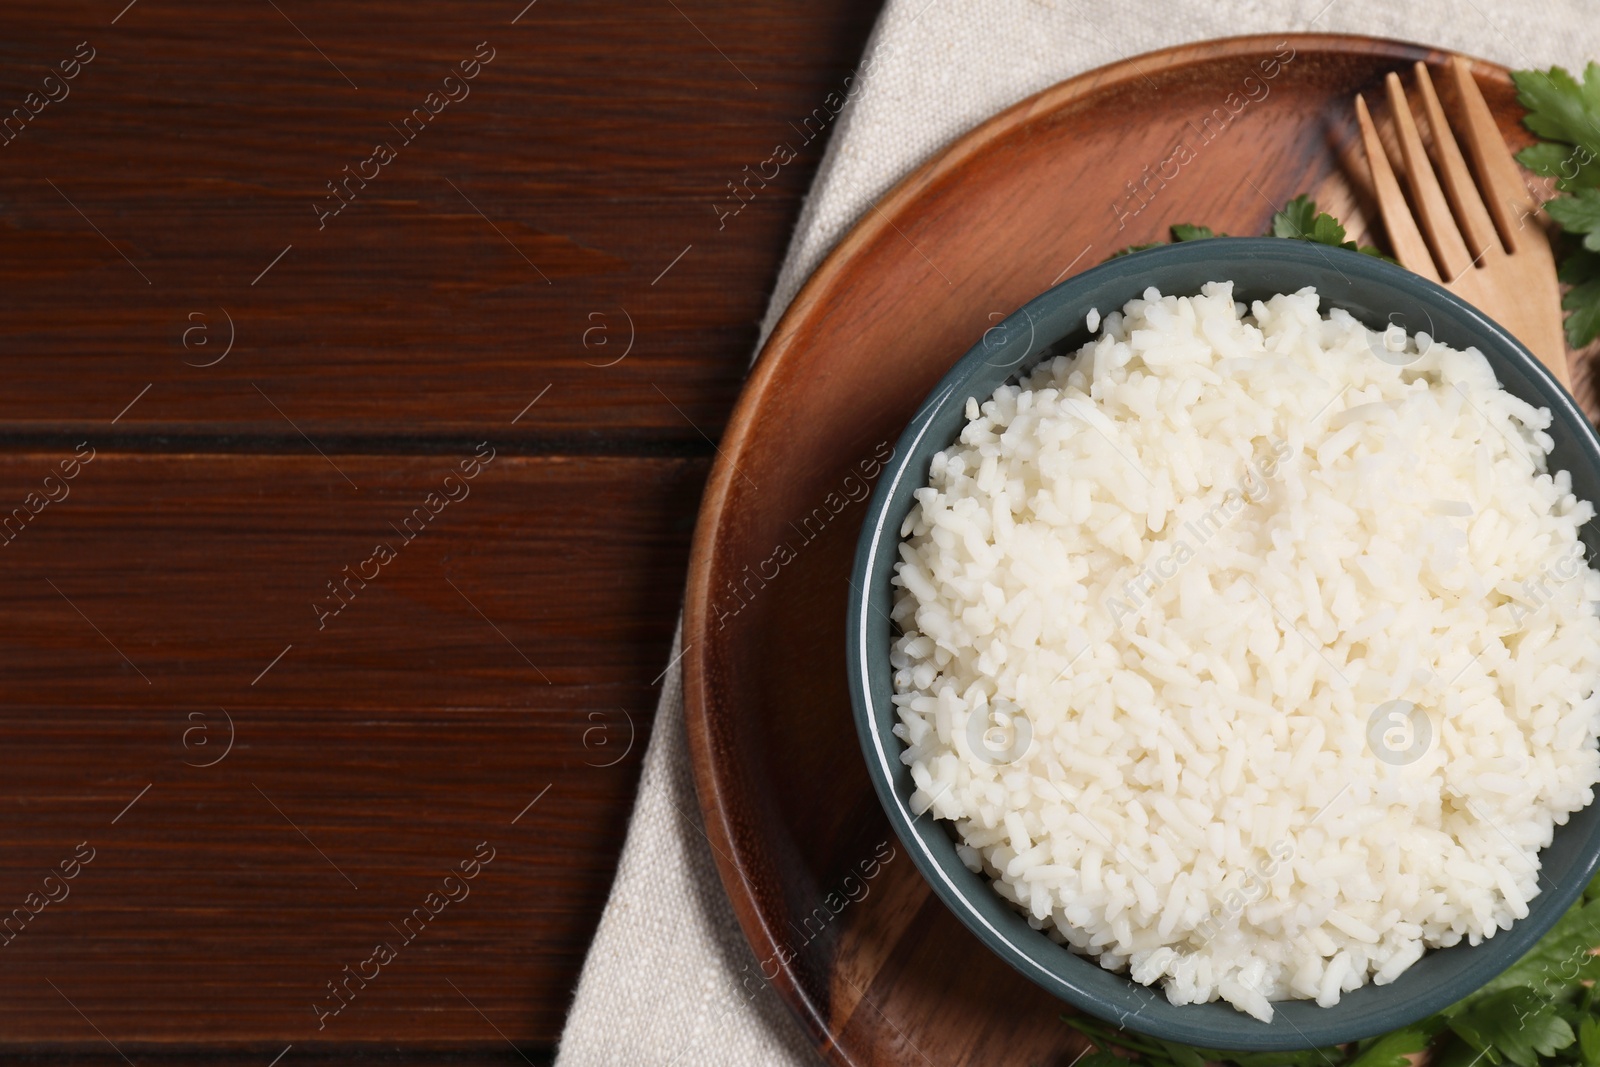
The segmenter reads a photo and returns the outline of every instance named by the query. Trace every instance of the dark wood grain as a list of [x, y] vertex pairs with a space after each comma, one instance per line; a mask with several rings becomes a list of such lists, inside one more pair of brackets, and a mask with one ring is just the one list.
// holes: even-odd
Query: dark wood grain
[[[1059, 1021], [1064, 1005], [992, 956], [934, 897], [887, 827], [862, 764], [846, 686], [845, 600], [862, 513], [859, 487], [938, 379], [999, 319], [1070, 273], [1091, 267], [1126, 245], [1162, 239], [1171, 223], [1198, 222], [1232, 234], [1261, 233], [1276, 206], [1308, 190], [1362, 234], [1374, 213], [1357, 171], [1352, 98], [1417, 60], [1440, 64], [1445, 57], [1420, 46], [1358, 38], [1299, 35], [1198, 43], [1122, 62], [1062, 83], [988, 121], [899, 185], [814, 274], [770, 339], [735, 412], [707, 489], [692, 556], [684, 635], [687, 721], [699, 795], [725, 884], [765, 974], [835, 1064], [859, 1066], [918, 1063], [1066, 1065], [1082, 1050], [1075, 1033]], [[1479, 63], [1476, 74], [1509, 140], [1526, 142], [1507, 71]], [[1198, 123], [1245, 89], [1258, 95], [1208, 139]], [[1176, 175], [1144, 184], [1182, 141], [1191, 151]], [[1573, 376], [1580, 400], [1595, 414], [1586, 365]], [[1277, 56], [1277, 71], [1261, 94], [1261, 63]], [[839, 908], [840, 886], [856, 900]]]
[[[0, 314], [7, 326], [0, 365], [10, 386], [0, 398], [0, 431], [76, 433], [114, 415], [149, 382], [157, 384], [120, 425], [164, 433], [283, 434], [285, 422], [250, 386], [257, 382], [307, 434], [461, 435], [506, 422], [549, 384], [547, 401], [507, 433], [529, 439], [693, 441], [715, 436], [733, 400], [796, 208], [827, 137], [796, 132], [855, 63], [876, 5], [622, 2], [596, 6], [565, 0], [521, 0], [477, 0], [422, 9], [375, 0], [340, 3], [137, 3], [110, 26], [120, 2], [8, 4], [0, 26], [0, 104], [9, 111], [84, 40], [96, 51], [60, 102], [47, 105], [0, 153], [0, 250], [12, 267], [0, 289]], [[494, 57], [408, 144], [395, 128], [484, 43]], [[327, 184], [345, 181], [381, 142], [397, 152], [335, 218], [321, 219], [315, 205], [336, 205]], [[748, 194], [752, 203], [724, 222], [716, 211], [782, 140], [800, 157]], [[237, 329], [233, 354], [213, 368], [192, 367], [219, 355], [224, 309]], [[184, 347], [184, 330], [210, 326], [210, 348]]]
[[[447, 978], [510, 1034], [553, 1035], [610, 877], [654, 708], [653, 683], [670, 636], [681, 562], [704, 460], [497, 457], [408, 544], [389, 528], [456, 464], [451, 457], [332, 457], [359, 492], [320, 457], [178, 457], [101, 453], [72, 480], [73, 491], [4, 546], [8, 601], [0, 731], [7, 739], [0, 909], [15, 906], [82, 840], [98, 851], [60, 904], [50, 904], [4, 948], [6, 1040], [32, 1043], [94, 1038], [49, 980], [120, 1044], [215, 1041], [472, 1044], [494, 1035]], [[497, 857], [351, 1006], [319, 1030], [312, 1006], [346, 965], [362, 961], [483, 840]], [[374, 541], [399, 553], [320, 631], [315, 610], [328, 578], [372, 554]], [[20, 498], [56, 457], [30, 454], [0, 458], [0, 495]]]
[[[878, 5], [778, 0], [469, 1], [430, 8], [381, 2], [23, 1], [0, 10], [0, 120], [25, 108], [0, 137], [0, 725], [7, 755], [0, 793], [0, 918], [84, 841], [98, 851], [70, 888], [0, 950], [0, 1058], [16, 1063], [268, 1063], [293, 1042], [283, 1064], [547, 1062], [615, 870], [682, 591], [688, 540], [709, 458], [742, 381], [759, 319], [832, 121], [806, 139], [795, 131], [856, 64]], [[312, 1004], [484, 840], [497, 858], [350, 1006], [320, 1028]], [[483, 440], [497, 458], [322, 627], [315, 606], [383, 540]], [[468, 59], [488, 52], [465, 97], [444, 106], [409, 144], [395, 128]], [[382, 140], [399, 148], [338, 215], [320, 220], [315, 205]], [[799, 155], [725, 223], [715, 209], [781, 139]], [[48, 475], [84, 441], [96, 451], [60, 501], [41, 505]], [[89, 44], [63, 98], [30, 112], [26, 94], [62, 91], [44, 78]]]
[[[353, 712], [451, 705], [528, 710], [546, 687], [591, 688], [601, 697], [611, 681], [647, 685], [661, 667], [642, 651], [666, 646], [679, 593], [674, 570], [688, 536], [703, 460], [497, 456], [470, 482], [454, 476], [461, 456], [180, 456], [101, 453], [70, 483], [71, 495], [44, 510], [0, 548], [6, 566], [9, 639], [0, 650], [0, 673], [7, 704], [125, 704], [141, 708], [224, 705], [240, 698], [327, 709], [332, 695]], [[21, 504], [60, 459], [53, 454], [7, 455], [0, 470], [0, 500]], [[367, 563], [380, 543], [396, 553], [388, 564]], [[424, 524], [430, 492], [440, 511]], [[293, 650], [254, 681], [292, 643]]]

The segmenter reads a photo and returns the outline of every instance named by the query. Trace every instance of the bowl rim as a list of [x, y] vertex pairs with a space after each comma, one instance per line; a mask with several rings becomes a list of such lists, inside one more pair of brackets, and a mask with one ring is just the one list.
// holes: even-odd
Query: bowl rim
[[[874, 568], [892, 569], [900, 517], [886, 530], [896, 492], [909, 477], [917, 488], [926, 484], [926, 458], [917, 451], [954, 394], [978, 395], [962, 388], [992, 363], [993, 347], [980, 339], [934, 386], [902, 432], [868, 503], [857, 544], [847, 605], [846, 659], [853, 718], [873, 788], [895, 832], [938, 897], [984, 945], [1045, 990], [1103, 1020], [1167, 1040], [1244, 1051], [1288, 1051], [1324, 1047], [1373, 1036], [1427, 1017], [1476, 990], [1522, 957], [1579, 896], [1600, 862], [1600, 824], [1589, 831], [1562, 882], [1546, 887], [1530, 902], [1530, 915], [1470, 949], [1465, 944], [1426, 953], [1423, 960], [1460, 948], [1472, 952], [1471, 962], [1410, 997], [1356, 1018], [1295, 1022], [1295, 1014], [1341, 1010], [1317, 1008], [1314, 1001], [1276, 1000], [1273, 1023], [1264, 1024], [1220, 1001], [1196, 1005], [1172, 1005], [1156, 990], [1109, 971], [1033, 929], [992, 890], [987, 875], [974, 875], [958, 862], [950, 833], [939, 827], [949, 847], [946, 857], [936, 857], [894, 781], [902, 745], [890, 732], [896, 715], [875, 696], [873, 681], [888, 674], [887, 661], [874, 665], [867, 650], [875, 603]], [[1228, 260], [1270, 260], [1291, 268], [1330, 264], [1340, 274], [1391, 287], [1464, 323], [1503, 384], [1508, 370], [1518, 373], [1552, 412], [1551, 436], [1566, 434], [1600, 480], [1600, 437], [1571, 397], [1537, 359], [1502, 327], [1449, 290], [1387, 261], [1339, 248], [1274, 237], [1218, 238], [1156, 247], [1106, 261], [1039, 294], [985, 334], [1028, 327], [1028, 351], [1010, 365], [1024, 372], [1052, 354], [1047, 349], [1070, 334], [1041, 341], [1034, 334], [1040, 319], [1076, 302], [1085, 314], [1089, 292], [1100, 286], [1216, 261], [1219, 281], [1229, 274]], [[1128, 995], [1112, 998], [1074, 982], [1060, 970], [1118, 977]], [[1557, 835], [1597, 805], [1592, 801], [1555, 828]], [[978, 907], [970, 879], [978, 879], [989, 906]], [[996, 903], [1016, 921], [991, 922]], [[1592, 562], [1597, 518], [1586, 525]], [[1055, 969], [1037, 957], [1058, 954], [1064, 967]], [[952, 862], [968, 885], [965, 889], [952, 878]], [[1541, 850], [1541, 878], [1546, 864], [1546, 848]], [[1339, 304], [1324, 299], [1321, 312]]]

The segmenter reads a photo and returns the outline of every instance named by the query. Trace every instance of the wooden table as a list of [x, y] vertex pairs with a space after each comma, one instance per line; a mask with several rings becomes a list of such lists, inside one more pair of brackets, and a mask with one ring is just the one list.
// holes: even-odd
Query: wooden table
[[[49, 1063], [260, 1062], [421, 1062], [517, 1062], [549, 1058], [615, 868], [676, 615], [698, 496], [825, 135], [806, 123], [856, 63], [876, 11], [840, 0], [377, 3], [26, 0], [0, 14], [0, 446], [1, 735], [0, 1054]], [[774, 177], [762, 165], [781, 142], [799, 151]]]

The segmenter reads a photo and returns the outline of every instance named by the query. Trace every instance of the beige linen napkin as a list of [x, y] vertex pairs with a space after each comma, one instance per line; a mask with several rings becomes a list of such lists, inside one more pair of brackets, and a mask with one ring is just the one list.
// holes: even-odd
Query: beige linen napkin
[[[1575, 72], [1600, 53], [1600, 18], [1580, 0], [1300, 0], [1159, 0], [1147, 4], [1103, 0], [888, 0], [853, 81], [837, 89], [854, 92], [840, 113], [763, 322], [763, 339], [822, 256], [896, 181], [993, 113], [1066, 77], [1139, 53], [1197, 39], [1283, 31], [1345, 32], [1425, 42], [1519, 67], [1562, 65]], [[557, 1067], [670, 1067], [674, 1065], [814, 1065], [820, 1061], [772, 989], [760, 986], [754, 996], [740, 986], [741, 969], [754, 962], [718, 878], [698, 814], [684, 732], [679, 645], [675, 642], [625, 849], [561, 1042]]]

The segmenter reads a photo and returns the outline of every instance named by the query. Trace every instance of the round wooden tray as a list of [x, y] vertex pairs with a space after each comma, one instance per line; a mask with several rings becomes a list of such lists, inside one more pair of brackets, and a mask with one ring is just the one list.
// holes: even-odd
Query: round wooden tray
[[[1083, 1044], [1060, 1017], [1066, 1007], [987, 952], [931, 894], [883, 819], [863, 768], [844, 678], [845, 594], [868, 486], [910, 415], [942, 373], [995, 323], [1037, 293], [1131, 244], [1164, 239], [1169, 224], [1189, 221], [1233, 234], [1259, 234], [1283, 202], [1306, 191], [1364, 240], [1372, 207], [1354, 123], [1353, 96], [1362, 91], [1381, 112], [1383, 75], [1448, 55], [1413, 44], [1336, 35], [1277, 35], [1204, 42], [1137, 57], [1065, 81], [991, 119], [898, 185], [839, 245], [807, 283], [771, 337], [735, 410], [705, 496], [692, 552], [684, 631], [687, 724], [700, 801], [722, 878], [765, 980], [790, 1005], [822, 1052], [836, 1064], [1069, 1064]], [[1477, 62], [1475, 74], [1512, 148], [1529, 143], [1506, 69]], [[1593, 416], [1592, 386], [1583, 366], [1575, 367], [1575, 391]]]

